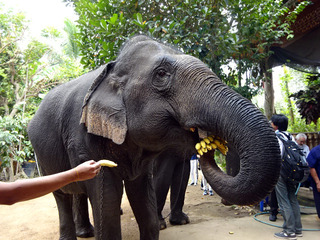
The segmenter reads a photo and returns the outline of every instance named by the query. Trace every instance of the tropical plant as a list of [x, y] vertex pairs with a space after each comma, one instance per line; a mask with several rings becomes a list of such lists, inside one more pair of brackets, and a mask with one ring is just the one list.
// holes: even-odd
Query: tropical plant
[[307, 77], [307, 89], [305, 90], [301, 90], [296, 93], [291, 95], [291, 96], [297, 100], [296, 104], [299, 110], [299, 112], [304, 119], [307, 124], [311, 124], [312, 123], [317, 124], [318, 121], [320, 117], [320, 74], [316, 75], [311, 75], [310, 73]]
[[[63, 36], [57, 29], [50, 27], [45, 28], [42, 32], [42, 36], [46, 38], [46, 44], [36, 39], [32, 39], [28, 42], [25, 42], [25, 34], [28, 30], [28, 23], [25, 19], [24, 15], [20, 13], [15, 14], [10, 10], [6, 12], [0, 3], [0, 131], [0, 166], [10, 173], [11, 180], [19, 169], [19, 165], [24, 161], [30, 160], [32, 156], [32, 149], [28, 139], [26, 130], [28, 121], [37, 109], [44, 95], [56, 85], [77, 77], [85, 72], [79, 61], [74, 54], [76, 48], [72, 48], [72, 57], [65, 55], [60, 45], [55, 44], [63, 41]], [[69, 45], [72, 45], [71, 30], [74, 26], [70, 21], [66, 27], [69, 31]]]
[[33, 150], [30, 141], [26, 138], [27, 134], [26, 132], [28, 119], [21, 116], [17, 116], [13, 118], [9, 116], [3, 117], [0, 116], [0, 169], [6, 169], [7, 173], [9, 170], [9, 179], [13, 181], [15, 174], [19, 171], [21, 163], [22, 163], [33, 158]]
[[67, 40], [65, 44], [64, 43], [64, 48], [67, 56], [68, 56], [71, 58], [77, 59], [79, 55], [80, 50], [78, 46], [76, 41], [76, 37], [78, 32], [78, 28], [76, 27], [75, 23], [70, 20], [71, 19], [67, 19], [63, 22], [65, 23], [64, 31], [66, 32], [67, 36]]

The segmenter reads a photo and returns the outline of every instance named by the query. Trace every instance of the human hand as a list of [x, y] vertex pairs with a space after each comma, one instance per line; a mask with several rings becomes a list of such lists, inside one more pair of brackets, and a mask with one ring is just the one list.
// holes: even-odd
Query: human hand
[[320, 181], [316, 184], [317, 190], [319, 193], [320, 191]]
[[76, 176], [76, 180], [78, 181], [82, 181], [90, 179], [96, 176], [99, 172], [101, 168], [100, 164], [94, 161], [95, 160], [90, 160], [81, 164], [74, 168], [75, 171], [77, 175]]

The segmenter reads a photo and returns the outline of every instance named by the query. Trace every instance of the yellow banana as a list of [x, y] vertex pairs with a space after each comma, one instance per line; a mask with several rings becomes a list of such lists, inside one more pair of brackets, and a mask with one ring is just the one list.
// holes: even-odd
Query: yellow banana
[[216, 147], [218, 146], [214, 143], [211, 143], [210, 146], [214, 149], [218, 148]]
[[206, 137], [211, 141], [209, 142], [213, 142], [214, 140], [212, 136], [210, 136]]
[[217, 139], [215, 139], [214, 142], [214, 144], [218, 145], [216, 146], [219, 147], [223, 144]]
[[108, 160], [103, 159], [103, 160], [98, 161], [98, 162], [101, 166], [112, 167], [117, 167], [117, 164], [115, 162]]
[[196, 150], [199, 150], [201, 148], [201, 144], [199, 143], [198, 142], [195, 146]]
[[217, 136], [212, 135], [205, 138], [201, 141], [195, 145], [195, 147], [197, 151], [201, 156], [211, 150], [215, 149], [219, 149], [220, 152], [225, 155], [227, 154], [228, 150], [227, 146], [225, 145], [228, 143], [218, 136]]
[[223, 144], [227, 144], [227, 141], [223, 140], [221, 137], [217, 136], [216, 138]]
[[214, 143], [215, 143], [222, 154], [226, 155], [227, 151], [228, 151], [227, 146], [226, 146], [219, 141], [220, 140], [215, 140]]
[[227, 155], [228, 150], [226, 149], [222, 149], [224, 150], [220, 150], [223, 155]]

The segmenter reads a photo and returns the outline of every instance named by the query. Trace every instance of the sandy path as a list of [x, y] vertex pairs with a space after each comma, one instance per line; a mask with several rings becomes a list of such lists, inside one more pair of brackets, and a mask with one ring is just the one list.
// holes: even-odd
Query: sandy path
[[[167, 229], [160, 232], [160, 240], [179, 240], [177, 239], [194, 240], [199, 239], [206, 240], [213, 239], [222, 240], [226, 239], [243, 240], [254, 239], [264, 240], [275, 239], [272, 234], [282, 229], [261, 223], [253, 219], [253, 210], [258, 210], [246, 207], [240, 208], [225, 206], [220, 203], [220, 197], [216, 195], [212, 196], [203, 196], [199, 186], [189, 186], [187, 190], [184, 210], [190, 217], [191, 223], [183, 226], [171, 226], [169, 223]], [[59, 232], [58, 213], [53, 194], [29, 201], [16, 204], [12, 206], [0, 206], [0, 240], [55, 240], [59, 239]], [[138, 227], [133, 214], [125, 196], [122, 205], [125, 214], [121, 217], [122, 227], [122, 235], [124, 240], [134, 240], [139, 239]], [[302, 219], [304, 228], [315, 229], [320, 229], [320, 221], [316, 221], [316, 214], [311, 215], [302, 215]], [[304, 240], [311, 240], [320, 239], [320, 232], [310, 231], [304, 231]], [[260, 215], [259, 219], [269, 222], [267, 215]], [[168, 202], [164, 211], [164, 215], [169, 215]], [[281, 217], [275, 224], [282, 225]], [[89, 240], [93, 240], [95, 238], [89, 238]]]

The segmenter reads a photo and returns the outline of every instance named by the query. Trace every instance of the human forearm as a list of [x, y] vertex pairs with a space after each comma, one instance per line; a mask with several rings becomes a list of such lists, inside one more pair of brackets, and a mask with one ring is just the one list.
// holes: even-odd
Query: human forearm
[[39, 197], [45, 195], [62, 187], [72, 182], [77, 181], [81, 181], [93, 178], [98, 173], [100, 169], [100, 165], [94, 161], [91, 160], [81, 164], [75, 168], [67, 171], [47, 176], [31, 179], [20, 180], [15, 182], [7, 183], [0, 182], [0, 204], [4, 204], [11, 205], [15, 203], [20, 201], [24, 201]]
[[6, 184], [5, 188], [9, 190], [1, 194], [0, 200], [0, 204], [4, 204], [11, 205], [17, 202], [24, 201], [39, 197], [45, 195], [58, 189], [76, 180], [76, 171], [72, 169], [65, 172], [59, 173], [52, 175], [31, 179], [25, 180], [19, 180], [15, 182], [7, 183], [1, 183]]
[[320, 192], [320, 182], [319, 177], [315, 169], [316, 168], [310, 168], [310, 174], [315, 182], [317, 189], [318, 192]]

